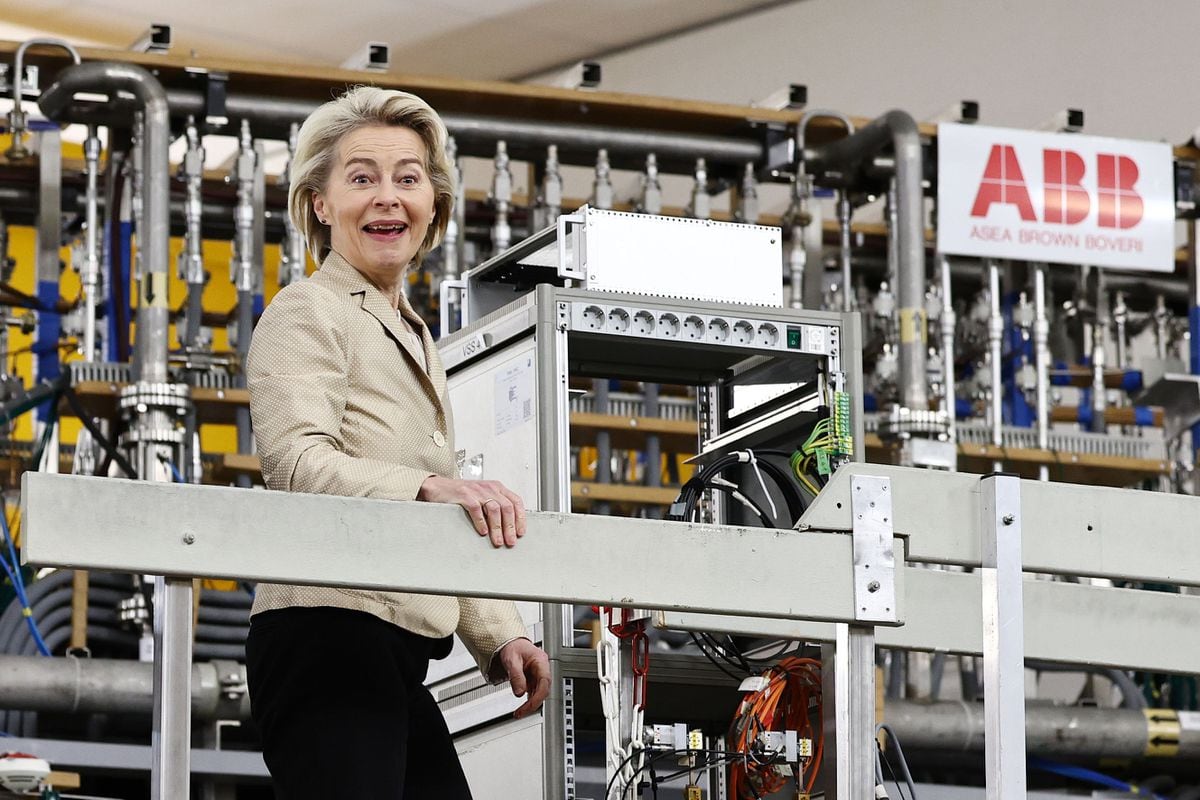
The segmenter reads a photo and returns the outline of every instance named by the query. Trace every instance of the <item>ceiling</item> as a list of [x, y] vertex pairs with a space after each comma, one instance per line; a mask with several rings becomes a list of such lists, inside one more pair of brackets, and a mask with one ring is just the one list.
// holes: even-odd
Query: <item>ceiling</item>
[[385, 42], [391, 46], [391, 70], [396, 73], [441, 75], [478, 79], [519, 80], [625, 48], [781, 4], [785, 0], [361, 0], [348, 4], [314, 0], [208, 0], [196, 2], [173, 0], [19, 0], [0, 9], [0, 38], [21, 40], [37, 33], [59, 37], [80, 45], [126, 48], [154, 23], [168, 23], [172, 29], [172, 51], [206, 57], [338, 66], [363, 53], [368, 42]]

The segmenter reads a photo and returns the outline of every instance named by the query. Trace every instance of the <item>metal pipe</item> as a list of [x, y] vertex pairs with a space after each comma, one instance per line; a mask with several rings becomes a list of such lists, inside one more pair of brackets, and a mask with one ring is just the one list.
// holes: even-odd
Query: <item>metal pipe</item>
[[[254, 267], [253, 262], [254, 240], [254, 177], [256, 158], [248, 121], [243, 121], [240, 132], [239, 149], [232, 176], [237, 188], [237, 202], [234, 212], [235, 234], [230, 278], [239, 294], [239, 304], [242, 304], [243, 296], [252, 294], [254, 287]], [[248, 339], [247, 332], [239, 329], [239, 340]]]
[[611, 180], [611, 169], [607, 148], [600, 148], [597, 153], [593, 186], [590, 202], [593, 207], [600, 209], [612, 209], [614, 204], [614, 190]]
[[641, 193], [636, 207], [640, 213], [660, 215], [662, 211], [662, 196], [658, 173], [657, 156], [653, 152], [646, 155], [645, 169], [642, 179]]
[[[1146, 712], [1140, 709], [1050, 706], [1031, 703], [1026, 706], [1026, 745], [1030, 754], [1052, 757], [1105, 758], [1142, 760], [1154, 736]], [[884, 717], [906, 749], [934, 750], [956, 752], [981, 752], [984, 748], [984, 716], [982, 707], [977, 704], [957, 701], [933, 703], [895, 700], [884, 705]], [[1200, 758], [1200, 729], [1185, 727], [1179, 732], [1179, 749], [1168, 756], [1183, 762]], [[1169, 722], [1175, 715], [1175, 711], [1162, 711], [1163, 719]], [[1171, 728], [1179, 730], [1178, 721]]]
[[533, 223], [530, 228], [531, 234], [556, 223], [557, 218], [561, 215], [562, 206], [563, 184], [559, 166], [557, 145], [548, 145], [544, 164], [538, 201], [533, 211]]
[[1107, 409], [1107, 394], [1104, 382], [1104, 373], [1106, 362], [1107, 304], [1104, 297], [1103, 273], [1098, 267], [1092, 267], [1091, 272], [1094, 283], [1094, 292], [1092, 301], [1095, 317], [1092, 333], [1092, 411], [1091, 432], [1104, 433], [1107, 428], [1105, 413]]
[[939, 252], [936, 257], [938, 262], [941, 286], [941, 297], [942, 305], [940, 317], [940, 328], [944, 378], [943, 407], [947, 414], [947, 437], [952, 444], [957, 442], [956, 404], [955, 351], [956, 317], [952, 301], [951, 270], [948, 256]]
[[496, 142], [495, 148], [493, 180], [491, 190], [491, 200], [495, 210], [495, 218], [491, 233], [492, 242], [496, 253], [506, 250], [511, 243], [511, 229], [508, 219], [512, 198], [512, 177], [506, 141], [501, 140]]
[[150, 72], [137, 65], [106, 62], [91, 62], [64, 69], [39, 100], [40, 109], [48, 118], [63, 121], [63, 114], [77, 92], [107, 91], [110, 95], [122, 90], [131, 93], [139, 100], [144, 116], [143, 213], [146, 231], [139, 230], [139, 252], [144, 253], [145, 276], [137, 316], [139, 362], [134, 366], [139, 380], [164, 383], [167, 379], [167, 337], [169, 310], [167, 291], [169, 250], [169, 116], [166, 92]]
[[843, 188], [838, 191], [838, 204], [837, 208], [839, 232], [839, 259], [842, 287], [842, 311], [849, 314], [853, 309], [853, 295], [851, 289], [852, 278], [851, 269], [851, 226], [852, 208], [848, 190]]
[[693, 186], [689, 203], [684, 211], [684, 215], [690, 217], [698, 219], [709, 219], [711, 215], [711, 205], [708, 190], [707, 166], [704, 158], [698, 158], [695, 166]]
[[[1001, 374], [1002, 342], [1004, 326], [1000, 303], [1000, 272], [998, 263], [994, 260], [988, 260], [986, 265], [988, 277], [989, 305], [988, 330], [989, 352], [989, 369], [991, 385], [991, 396], [990, 409], [991, 443], [998, 448], [1003, 445], [1003, 421], [1002, 412], [1003, 390]], [[1002, 471], [1002, 462], [996, 462], [996, 471]]]
[[[278, 280], [280, 286], [285, 286], [303, 279], [306, 273], [307, 251], [305, 239], [292, 220], [291, 215], [285, 210], [283, 215], [285, 230]], [[288, 141], [288, 161], [280, 182], [285, 191], [290, 187], [291, 171], [293, 166], [298, 138], [299, 124], [294, 122], [290, 127]], [[455, 158], [451, 150], [451, 159]]]
[[[0, 655], [0, 708], [59, 713], [122, 713], [149, 714], [152, 710], [152, 668], [150, 664], [131, 660]], [[249, 700], [245, 690], [245, 667], [235, 662], [211, 662], [192, 664], [191, 710], [195, 719], [249, 719]]]
[[[560, 158], [573, 157], [569, 163], [585, 164], [598, 149], [603, 148], [629, 162], [640, 161], [647, 152], [657, 152], [661, 162], [668, 162], [681, 169], [691, 165], [698, 154], [703, 154], [711, 164], [739, 167], [748, 161], [763, 162], [766, 156], [765, 144], [749, 138], [688, 134], [663, 131], [636, 131], [612, 126], [568, 124], [446, 112], [442, 117], [450, 134], [457, 139], [461, 155], [487, 156], [497, 139], [502, 139], [525, 150], [540, 151], [552, 144], [558, 145]], [[290, 124], [307, 118], [321, 102], [286, 99], [273, 96], [231, 93], [226, 97], [226, 114], [233, 120], [250, 120], [254, 125], [286, 131]], [[180, 119], [189, 114], [202, 115], [206, 109], [203, 93], [184, 89], [172, 89], [168, 94], [173, 115]], [[106, 104], [78, 103], [71, 110], [71, 122], [120, 122], [122, 113]]]
[[186, 186], [186, 197], [184, 206], [185, 224], [185, 243], [179, 257], [179, 274], [188, 284], [186, 327], [182, 340], [185, 347], [194, 348], [199, 346], [202, 311], [202, 298], [205, 282], [205, 274], [202, 247], [202, 233], [203, 207], [201, 194], [205, 153], [193, 118], [189, 117], [186, 129], [186, 138], [188, 145], [180, 170]]
[[[1049, 450], [1049, 371], [1050, 363], [1049, 340], [1049, 323], [1047, 314], [1046, 267], [1045, 263], [1035, 263], [1034, 268], [1034, 301], [1035, 307], [1034, 330], [1035, 364], [1035, 405], [1038, 449]], [[1047, 465], [1041, 465], [1039, 469], [1039, 480], [1049, 480], [1049, 470]]]
[[925, 262], [923, 173], [923, 157], [920, 136], [916, 122], [905, 112], [893, 110], [845, 138], [801, 154], [812, 174], [838, 172], [847, 185], [889, 143], [894, 151], [897, 204], [897, 241], [899, 264], [897, 294], [900, 325], [899, 376], [900, 400], [903, 407], [924, 411], [929, 407], [926, 380], [926, 334], [924, 318]]
[[759, 216], [759, 206], [755, 165], [749, 161], [745, 166], [735, 215], [737, 220], [744, 223], [757, 224]]
[[[1155, 357], [1161, 360], [1167, 358], [1167, 349], [1169, 336], [1168, 327], [1171, 315], [1166, 306], [1165, 296], [1159, 293], [1155, 298], [1155, 307], [1153, 313], [1153, 317], [1155, 328]], [[0, 257], [3, 257], [4, 250], [0, 249]]]
[[89, 126], [88, 136], [84, 143], [86, 183], [85, 240], [84, 264], [81, 273], [84, 309], [83, 353], [85, 362], [96, 361], [96, 323], [100, 278], [100, 254], [98, 184], [99, 175], [100, 143], [95, 126]]
[[1129, 309], [1126, 304], [1124, 292], [1116, 291], [1112, 316], [1115, 328], [1116, 348], [1116, 368], [1124, 370], [1128, 367], [1127, 346], [1127, 326]]
[[785, 258], [790, 288], [789, 307], [794, 308], [802, 308], [804, 304], [804, 279], [808, 256], [804, 233], [804, 228], [812, 222], [808, 204], [811, 188], [809, 176], [800, 173], [793, 179], [790, 202], [782, 217], [781, 224], [786, 236]]
[[78, 66], [81, 60], [77, 51], [71, 44], [56, 38], [33, 38], [20, 44], [15, 54], [14, 73], [11, 77], [13, 107], [8, 116], [11, 144], [5, 155], [11, 161], [23, 160], [29, 156], [29, 150], [23, 145], [23, 136], [26, 129], [26, 116], [22, 109], [21, 87], [24, 80], [23, 72], [25, 52], [31, 47], [37, 45], [58, 47], [64, 49], [71, 55], [74, 65]]

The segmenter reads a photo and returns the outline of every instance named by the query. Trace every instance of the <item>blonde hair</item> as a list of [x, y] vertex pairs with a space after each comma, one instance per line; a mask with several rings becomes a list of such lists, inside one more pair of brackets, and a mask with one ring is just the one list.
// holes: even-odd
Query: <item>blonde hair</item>
[[427, 155], [426, 171], [434, 188], [434, 216], [414, 259], [414, 264], [419, 265], [427, 254], [441, 242], [450, 219], [454, 193], [453, 165], [446, 150], [447, 130], [439, 115], [420, 97], [406, 92], [357, 85], [335, 99], [322, 105], [309, 115], [299, 130], [289, 176], [288, 211], [293, 223], [305, 238], [309, 250], [319, 266], [331, 248], [329, 228], [319, 222], [313, 207], [313, 197], [325, 190], [341, 139], [347, 134], [362, 127], [380, 125], [405, 127], [415, 132], [424, 143]]

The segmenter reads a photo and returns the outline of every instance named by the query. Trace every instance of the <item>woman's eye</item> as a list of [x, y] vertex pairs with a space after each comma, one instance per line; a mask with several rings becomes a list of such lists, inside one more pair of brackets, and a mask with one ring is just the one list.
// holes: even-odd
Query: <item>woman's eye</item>
[[351, 183], [360, 184], [364, 184], [370, 181], [366, 175], [360, 174], [351, 177]]
[[408, 175], [400, 178], [400, 182], [404, 185], [415, 185], [419, 183], [419, 177], [415, 175]]

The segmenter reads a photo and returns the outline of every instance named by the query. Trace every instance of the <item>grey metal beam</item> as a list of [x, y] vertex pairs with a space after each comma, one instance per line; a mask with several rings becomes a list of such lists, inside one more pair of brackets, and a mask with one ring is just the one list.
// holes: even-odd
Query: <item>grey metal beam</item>
[[[6, 750], [36, 754], [58, 768], [93, 769], [124, 771], [148, 771], [151, 767], [151, 747], [144, 745], [116, 744], [82, 741], [11, 737], [4, 740]], [[226, 777], [267, 779], [269, 775], [260, 753], [248, 751], [191, 749], [192, 774]]]
[[[1025, 657], [1066, 663], [1108, 666], [1193, 674], [1200, 663], [1200, 638], [1193, 633], [1200, 614], [1200, 597], [1025, 578], [1024, 583]], [[983, 652], [981, 581], [979, 574], [910, 568], [896, 572], [905, 576], [905, 587], [899, 591], [905, 611], [905, 626], [875, 629], [878, 647], [977, 655]], [[667, 611], [655, 614], [655, 624], [672, 629], [729, 632], [761, 637], [833, 642], [836, 629], [829, 623], [756, 619]]]
[[[1023, 563], [1025, 571], [1149, 581], [1200, 586], [1200, 559], [1194, 558], [1200, 499], [1184, 495], [1023, 480], [1020, 487], [1023, 522]], [[875, 464], [850, 464], [838, 470], [801, 519], [801, 529], [851, 531], [851, 478], [859, 474], [891, 477], [894, 496], [895, 534], [906, 537], [908, 561], [981, 566], [982, 558], [979, 531], [980, 476]]]
[[[529, 513], [527, 536], [512, 550], [495, 550], [474, 532], [461, 508], [445, 505], [31, 473], [24, 474], [22, 491], [27, 563], [39, 565], [334, 586], [650, 608], [678, 608], [759, 616], [855, 621], [851, 540], [849, 536], [539, 512]], [[671, 553], [671, 570], [655, 568], [664, 553]], [[78, 509], [87, 509], [88, 525], [79, 526]], [[752, 574], [756, 581], [730, 580], [730, 576]]]

